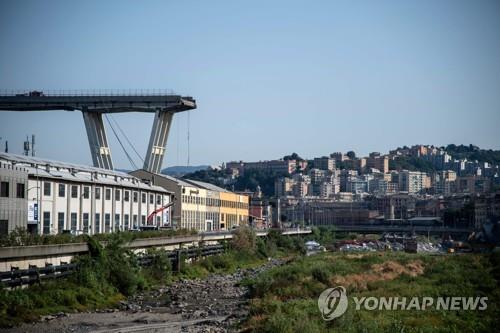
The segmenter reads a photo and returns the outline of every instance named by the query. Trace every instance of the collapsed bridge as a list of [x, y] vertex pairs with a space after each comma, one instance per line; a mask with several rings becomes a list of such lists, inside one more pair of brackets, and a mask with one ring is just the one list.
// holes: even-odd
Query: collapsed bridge
[[173, 94], [165, 91], [155, 90], [141, 90], [132, 92], [99, 91], [85, 92], [67, 92], [45, 93], [41, 91], [28, 91], [0, 93], [0, 111], [82, 111], [94, 167], [112, 170], [113, 164], [103, 121], [102, 115], [108, 113], [137, 112], [155, 113], [155, 115], [143, 169], [155, 173], [160, 173], [166, 150], [167, 141], [174, 113], [196, 109], [196, 101], [192, 97]]

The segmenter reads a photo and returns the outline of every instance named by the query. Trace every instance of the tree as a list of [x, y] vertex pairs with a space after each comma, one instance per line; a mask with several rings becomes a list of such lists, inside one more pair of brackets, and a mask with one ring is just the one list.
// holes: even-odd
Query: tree
[[300, 157], [297, 153], [296, 154], [295, 152], [290, 155], [285, 155], [283, 158], [283, 160], [290, 160], [303, 161], [304, 159]]
[[356, 155], [354, 151], [348, 151], [346, 155], [351, 159], [355, 159], [356, 157]]

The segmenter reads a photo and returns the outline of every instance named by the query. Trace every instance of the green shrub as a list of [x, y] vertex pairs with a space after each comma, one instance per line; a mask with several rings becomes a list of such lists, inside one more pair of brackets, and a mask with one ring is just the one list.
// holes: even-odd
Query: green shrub
[[328, 284], [329, 283], [330, 273], [327, 268], [320, 266], [316, 266], [311, 270], [311, 274], [312, 276], [315, 280], [324, 284]]

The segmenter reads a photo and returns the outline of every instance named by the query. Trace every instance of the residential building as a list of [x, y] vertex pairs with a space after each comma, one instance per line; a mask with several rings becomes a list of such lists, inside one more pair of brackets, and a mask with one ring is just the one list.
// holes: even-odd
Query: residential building
[[376, 169], [385, 174], [389, 172], [389, 160], [388, 156], [381, 156], [373, 155], [371, 154], [369, 158], [366, 161], [366, 168], [372, 168]]
[[333, 158], [327, 157], [323, 156], [325, 157], [322, 157], [314, 158], [313, 165], [314, 163], [314, 168], [322, 170], [331, 171], [333, 171], [335, 168], [335, 161]]
[[428, 176], [423, 172], [403, 170], [399, 172], [399, 190], [410, 193], [418, 193], [422, 191], [426, 186], [429, 186], [430, 181], [426, 177]]

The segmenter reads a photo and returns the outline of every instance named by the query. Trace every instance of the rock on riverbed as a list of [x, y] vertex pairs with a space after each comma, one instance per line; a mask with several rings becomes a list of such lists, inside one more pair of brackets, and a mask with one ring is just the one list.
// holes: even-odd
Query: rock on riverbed
[[82, 333], [93, 332], [217, 332], [226, 332], [234, 330], [235, 325], [246, 317], [248, 313], [247, 296], [247, 288], [240, 286], [239, 282], [245, 278], [252, 278], [269, 269], [283, 264], [282, 260], [271, 260], [265, 264], [256, 268], [239, 270], [232, 274], [225, 275], [213, 274], [204, 279], [186, 280], [177, 281], [170, 286], [139, 294], [124, 301], [120, 302], [120, 309], [106, 309], [90, 313], [60, 314], [45, 317], [43, 321], [31, 324], [24, 324], [19, 327], [0, 331], [1, 332], [24, 332], [28, 333], [41, 332], [49, 333], [54, 332]]

